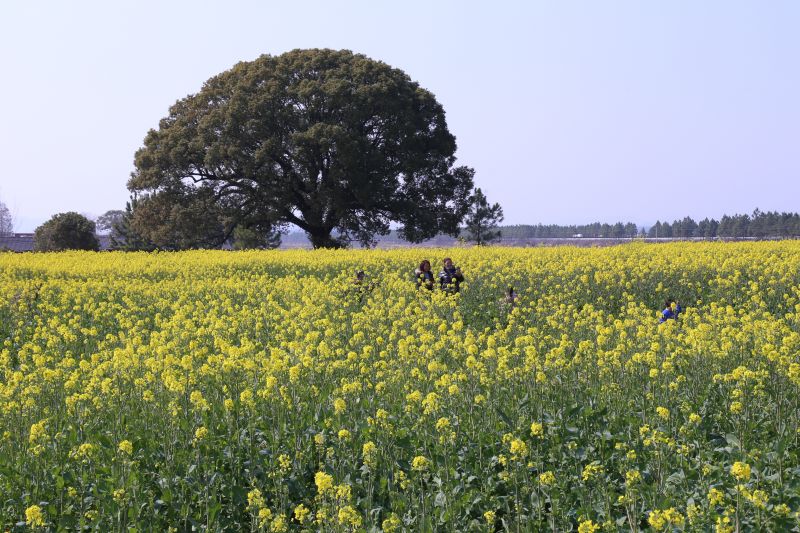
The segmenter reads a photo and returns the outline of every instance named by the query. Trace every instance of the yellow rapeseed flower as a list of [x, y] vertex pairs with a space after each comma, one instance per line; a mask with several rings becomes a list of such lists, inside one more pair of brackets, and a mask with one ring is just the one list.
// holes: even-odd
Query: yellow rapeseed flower
[[413, 470], [422, 472], [428, 470], [431, 465], [430, 460], [423, 456], [417, 456], [413, 458], [411, 465]]
[[294, 512], [294, 516], [295, 520], [301, 524], [304, 524], [311, 512], [305, 505], [301, 503], [295, 508]]
[[346, 526], [350, 526], [355, 528], [359, 528], [362, 523], [362, 519], [360, 515], [352, 506], [348, 505], [341, 508], [338, 513], [338, 521], [340, 525]]
[[336, 398], [333, 403], [334, 407], [334, 410], [337, 415], [344, 413], [346, 409], [346, 404], [345, 400], [341, 398]]
[[596, 463], [592, 463], [585, 466], [582, 472], [582, 478], [584, 482], [589, 481], [593, 479], [604, 472], [604, 467]]
[[120, 442], [118, 446], [118, 450], [122, 453], [128, 456], [132, 455], [133, 453], [133, 446], [131, 442], [127, 440], [124, 440]]
[[746, 463], [742, 462], [735, 462], [731, 467], [730, 471], [732, 476], [736, 479], [740, 481], [745, 482], [749, 480], [751, 476], [751, 470], [750, 466]]
[[26, 524], [30, 527], [34, 528], [38, 527], [42, 527], [46, 525], [44, 514], [42, 508], [37, 505], [32, 505], [27, 508], [25, 512], [26, 520]]
[[258, 488], [254, 488], [249, 491], [247, 496], [248, 502], [248, 507], [251, 511], [256, 513], [265, 506], [265, 501], [261, 492]]
[[325, 472], [317, 472], [315, 475], [315, 485], [316, 485], [318, 494], [323, 495], [331, 491], [333, 487], [333, 477]]
[[579, 524], [578, 529], [578, 533], [595, 533], [600, 529], [600, 525], [596, 524], [591, 520], [582, 520]]
[[547, 471], [539, 474], [538, 479], [541, 485], [546, 486], [550, 486], [554, 484], [556, 480], [554, 473], [551, 471]]
[[370, 468], [374, 469], [377, 465], [377, 455], [378, 451], [376, 445], [371, 441], [367, 441], [362, 447], [362, 458], [365, 465]]
[[203, 426], [201, 426], [196, 429], [194, 437], [194, 442], [200, 442], [207, 438], [209, 432], [208, 429]]

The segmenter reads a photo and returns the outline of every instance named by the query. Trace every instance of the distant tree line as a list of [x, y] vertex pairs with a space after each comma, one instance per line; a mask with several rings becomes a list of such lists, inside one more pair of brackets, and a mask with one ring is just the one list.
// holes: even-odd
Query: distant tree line
[[713, 238], [717, 237], [728, 238], [771, 238], [794, 237], [800, 236], [800, 214], [785, 212], [763, 212], [757, 209], [750, 215], [744, 214], [726, 215], [719, 220], [706, 218], [696, 223], [691, 217], [686, 217], [680, 220], [676, 220], [671, 223], [658, 221], [647, 231], [647, 236], [653, 238]]
[[631, 222], [624, 223], [620, 222], [613, 224], [596, 222], [591, 224], [579, 225], [557, 225], [553, 224], [547, 225], [540, 224], [534, 225], [515, 225], [502, 227], [502, 239], [552, 238], [570, 238], [578, 236], [589, 238], [632, 238], [644, 231]]
[[631, 222], [618, 222], [613, 224], [597, 222], [583, 225], [521, 225], [505, 226], [501, 227], [503, 239], [554, 238], [631, 238], [635, 237], [662, 238], [773, 238], [800, 237], [800, 214], [787, 212], [763, 212], [757, 209], [751, 214], [724, 215], [720, 220], [705, 218], [698, 223], [689, 216], [675, 220], [671, 223], [658, 221], [647, 230]]
[[[466, 218], [466, 225], [460, 229], [459, 240], [481, 244], [490, 242], [501, 237], [506, 241], [515, 240], [557, 238], [631, 238], [639, 237], [658, 238], [758, 238], [763, 239], [800, 237], [800, 213], [763, 211], [757, 209], [751, 214], [725, 215], [719, 219], [705, 218], [698, 222], [688, 216], [670, 223], [658, 221], [650, 228], [638, 227], [633, 222], [611, 224], [598, 222], [581, 225], [520, 225], [498, 226], [503, 216], [499, 204], [490, 205], [478, 188], [470, 201], [471, 209]], [[135, 215], [137, 200], [133, 197], [124, 210], [112, 210], [99, 217], [96, 224], [75, 212], [57, 214], [37, 229], [34, 240], [35, 250], [98, 249], [96, 230], [110, 235], [111, 249], [136, 250], [207, 248], [219, 248], [215, 242], [222, 224], [212, 213], [189, 209], [189, 217], [185, 210], [173, 205], [170, 214], [182, 223], [171, 224], [170, 231], [158, 236], [162, 242], [154, 242], [150, 233], [145, 238], [137, 231]], [[237, 226], [224, 242], [227, 247], [234, 249], [254, 249], [275, 248], [281, 245], [281, 234], [273, 231], [260, 231], [256, 227]], [[396, 229], [375, 239], [385, 245], [404, 245], [408, 243]], [[306, 233], [287, 233], [284, 244], [291, 246], [302, 246], [310, 244]], [[0, 201], [0, 236], [12, 233], [10, 217]], [[448, 246], [457, 242], [453, 236], [439, 235], [426, 242], [441, 246]]]

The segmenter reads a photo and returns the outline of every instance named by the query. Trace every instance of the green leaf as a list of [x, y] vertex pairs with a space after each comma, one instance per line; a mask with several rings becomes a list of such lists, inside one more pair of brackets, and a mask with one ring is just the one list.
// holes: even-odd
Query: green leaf
[[513, 429], [514, 425], [508, 415], [498, 406], [496, 406], [495, 409], [498, 415], [499, 415], [503, 422], [505, 422], [507, 426], [511, 429]]

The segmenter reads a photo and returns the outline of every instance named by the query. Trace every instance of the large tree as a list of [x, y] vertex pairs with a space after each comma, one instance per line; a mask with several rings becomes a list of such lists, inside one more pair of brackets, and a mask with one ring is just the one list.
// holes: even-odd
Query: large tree
[[57, 251], [73, 249], [88, 250], [99, 250], [99, 243], [95, 234], [96, 224], [77, 212], [67, 212], [54, 215], [51, 219], [36, 228], [34, 236], [34, 249], [38, 251]]
[[459, 224], [468, 210], [474, 171], [467, 167], [455, 167], [456, 142], [446, 125], [444, 109], [434, 96], [400, 70], [350, 51], [315, 50], [296, 50], [277, 56], [264, 55], [253, 61], [240, 63], [207, 81], [199, 93], [178, 100], [156, 130], [150, 130], [135, 157], [135, 170], [127, 185], [132, 192], [155, 193], [181, 187], [207, 188], [226, 212], [229, 235], [243, 218], [249, 228], [255, 224], [272, 229], [294, 224], [306, 232], [315, 247], [339, 247], [353, 240], [373, 244], [376, 235], [388, 234], [390, 222], [399, 222], [402, 237], [415, 243], [442, 233], [458, 235]]

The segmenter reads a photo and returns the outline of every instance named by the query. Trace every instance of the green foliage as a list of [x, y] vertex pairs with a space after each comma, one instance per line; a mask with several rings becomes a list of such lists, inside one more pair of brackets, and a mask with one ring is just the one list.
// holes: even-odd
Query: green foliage
[[112, 231], [110, 239], [112, 249], [129, 251], [144, 250], [150, 251], [155, 249], [155, 245], [147, 240], [136, 232], [131, 225], [134, 210], [138, 205], [139, 200], [136, 196], [132, 196], [128, 202], [122, 216], [112, 224]]
[[479, 187], [472, 196], [472, 204], [471, 209], [466, 218], [466, 229], [468, 233], [468, 240], [474, 241], [477, 245], [483, 245], [500, 238], [502, 232], [497, 229], [498, 224], [503, 221], [504, 218], [501, 206], [497, 203], [490, 205]]
[[130, 220], [130, 227], [138, 236], [158, 249], [171, 250], [210, 248], [219, 248], [228, 236], [223, 219], [223, 213], [210, 188], [192, 188], [184, 187], [168, 189], [140, 197], [132, 210]]
[[150, 130], [135, 157], [136, 169], [127, 185], [131, 191], [155, 194], [174, 189], [207, 188], [232, 229], [243, 220], [269, 227], [295, 224], [307, 233], [314, 247], [341, 247], [353, 240], [373, 245], [375, 236], [387, 234], [392, 221], [400, 223], [403, 237], [416, 243], [441, 233], [458, 235], [459, 225], [468, 209], [474, 171], [466, 167], [454, 167], [456, 143], [446, 124], [444, 110], [435, 97], [400, 70], [350, 51], [294, 50], [279, 56], [264, 55], [253, 61], [240, 63], [207, 81], [200, 92], [177, 101], [157, 130]]
[[231, 222], [213, 199], [213, 194], [209, 188], [197, 189], [185, 188], [181, 190], [169, 190], [140, 197], [134, 196], [127, 202], [125, 211], [112, 222], [111, 241], [113, 249], [130, 251], [139, 250], [151, 251], [157, 249], [167, 250], [206, 249], [220, 248], [226, 241], [232, 240], [234, 249], [262, 249], [277, 248], [281, 242], [280, 229], [241, 221], [231, 229]]
[[233, 249], [237, 250], [258, 249], [270, 249], [279, 248], [281, 241], [281, 237], [280, 233], [275, 231], [269, 232], [264, 232], [257, 229], [243, 226], [237, 226], [233, 233]]
[[59, 251], [72, 249], [85, 250], [99, 250], [99, 243], [95, 235], [95, 223], [76, 212], [67, 212], [55, 215], [35, 230], [34, 241], [34, 249], [38, 251]]

